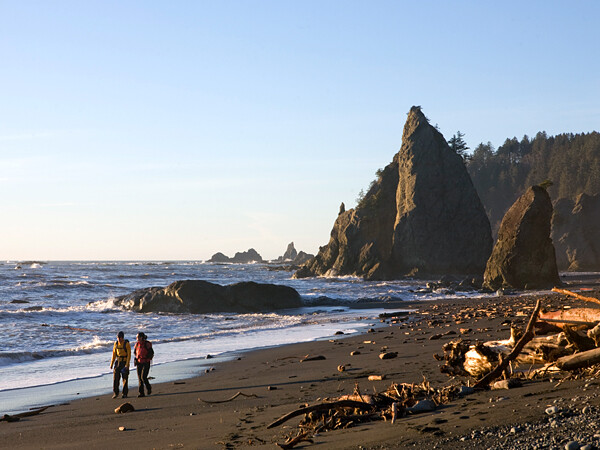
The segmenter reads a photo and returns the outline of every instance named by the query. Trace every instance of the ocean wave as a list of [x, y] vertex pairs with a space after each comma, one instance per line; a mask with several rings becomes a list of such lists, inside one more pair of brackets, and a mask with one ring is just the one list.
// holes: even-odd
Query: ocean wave
[[75, 356], [83, 354], [88, 354], [102, 352], [106, 352], [113, 345], [113, 341], [103, 340], [96, 335], [91, 342], [69, 349], [52, 349], [36, 351], [12, 352], [0, 352], [0, 367], [50, 358], [69, 356]]

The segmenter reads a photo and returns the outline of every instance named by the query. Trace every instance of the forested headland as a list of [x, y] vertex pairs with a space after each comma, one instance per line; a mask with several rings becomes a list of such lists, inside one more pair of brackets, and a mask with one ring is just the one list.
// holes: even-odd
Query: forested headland
[[506, 211], [529, 186], [545, 183], [553, 201], [563, 198], [575, 199], [578, 194], [585, 193], [592, 195], [600, 193], [600, 133], [595, 132], [580, 134], [567, 133], [549, 137], [545, 132], [538, 132], [532, 140], [526, 135], [520, 141], [516, 138], [507, 139], [496, 151], [490, 142], [479, 144], [470, 155], [466, 153], [461, 133], [449, 140], [449, 145], [463, 155], [469, 173], [490, 220], [493, 232], [495, 235]]

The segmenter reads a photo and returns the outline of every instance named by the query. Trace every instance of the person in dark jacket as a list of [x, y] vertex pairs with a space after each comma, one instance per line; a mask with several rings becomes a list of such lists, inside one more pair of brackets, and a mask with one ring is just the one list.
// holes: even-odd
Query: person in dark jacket
[[134, 364], [137, 368], [139, 387], [139, 393], [138, 397], [145, 397], [144, 387], [146, 387], [147, 394], [151, 396], [152, 388], [148, 379], [151, 361], [154, 353], [151, 342], [147, 340], [147, 336], [143, 332], [137, 333], [137, 341], [135, 345], [134, 352], [135, 355]]
[[117, 341], [114, 343], [110, 367], [112, 370], [114, 365], [113, 380], [113, 398], [117, 398], [119, 393], [120, 378], [123, 377], [123, 383], [122, 398], [127, 398], [128, 392], [128, 383], [129, 367], [131, 355], [131, 349], [129, 341], [124, 339], [124, 335], [123, 331], [120, 331], [117, 336]]

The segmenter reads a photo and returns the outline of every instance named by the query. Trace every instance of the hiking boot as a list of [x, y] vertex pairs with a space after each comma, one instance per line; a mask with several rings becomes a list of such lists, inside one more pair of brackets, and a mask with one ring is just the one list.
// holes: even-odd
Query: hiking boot
[[114, 393], [112, 397], [114, 399], [118, 398], [118, 394], [116, 393]]

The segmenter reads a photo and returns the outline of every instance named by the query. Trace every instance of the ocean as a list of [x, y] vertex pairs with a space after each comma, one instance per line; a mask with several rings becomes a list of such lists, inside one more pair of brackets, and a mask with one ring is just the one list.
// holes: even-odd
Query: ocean
[[[412, 300], [434, 300], [450, 295], [444, 291], [430, 292], [423, 281], [368, 282], [354, 277], [322, 278], [295, 280], [291, 278], [292, 273], [268, 264], [212, 264], [195, 261], [133, 262], [0, 262], [0, 414], [14, 412], [33, 406], [66, 400], [76, 395], [111, 395], [111, 371], [109, 367], [113, 343], [119, 330], [134, 344], [137, 332], [144, 331], [156, 350], [151, 371], [156, 383], [200, 375], [209, 364], [250, 349], [330, 338], [337, 332], [355, 333], [377, 324], [383, 301], [394, 305], [397, 311], [397, 301], [405, 301], [408, 309]], [[176, 280], [199, 279], [224, 285], [242, 281], [280, 284], [296, 288], [306, 305], [299, 309], [257, 314], [189, 314], [137, 313], [124, 310], [114, 305], [114, 298], [144, 287], [166, 286]], [[137, 379], [132, 375], [129, 386], [137, 387]], [[450, 296], [472, 296], [481, 294], [455, 293]], [[207, 360], [207, 354], [218, 358]]]

